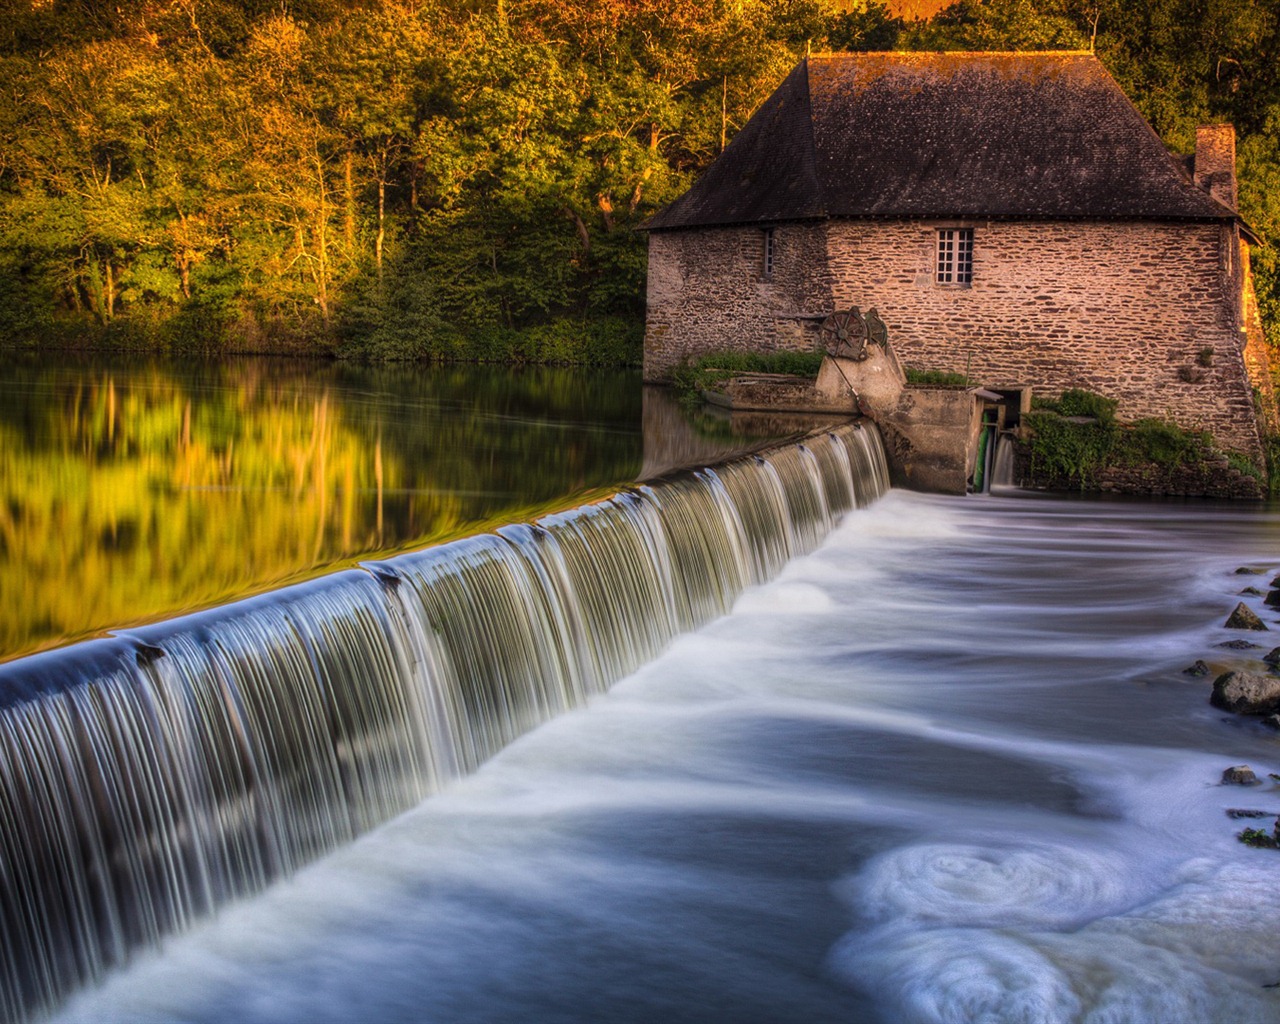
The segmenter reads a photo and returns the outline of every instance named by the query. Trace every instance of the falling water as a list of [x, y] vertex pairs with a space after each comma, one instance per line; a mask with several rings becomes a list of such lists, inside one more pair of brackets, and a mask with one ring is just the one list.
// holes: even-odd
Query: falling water
[[990, 480], [990, 489], [1005, 487], [1015, 486], [1014, 473], [1015, 469], [1014, 456], [1014, 442], [1012, 434], [1002, 433], [997, 440]]
[[533, 726], [588, 699], [659, 653], [673, 637], [726, 612], [743, 589], [772, 577], [787, 560], [816, 546], [844, 512], [877, 498], [887, 486], [883, 452], [874, 430], [852, 425], [753, 457], [646, 485], [590, 506], [425, 551], [403, 555], [201, 614], [0, 666], [0, 883], [8, 896], [1, 910], [0, 1018], [11, 1020], [48, 1011], [75, 989], [237, 896], [252, 893], [419, 802], [446, 782], [468, 773]]

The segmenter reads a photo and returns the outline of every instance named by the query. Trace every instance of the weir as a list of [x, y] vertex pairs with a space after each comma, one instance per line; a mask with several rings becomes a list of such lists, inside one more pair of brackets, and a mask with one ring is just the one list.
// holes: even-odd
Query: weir
[[419, 802], [448, 781], [468, 773], [524, 731], [590, 698], [656, 655], [675, 636], [726, 612], [743, 588], [770, 578], [788, 559], [813, 549], [844, 513], [878, 498], [889, 486], [884, 451], [874, 426], [853, 423], [760, 454], [636, 487], [601, 502], [434, 548], [397, 556], [214, 610], [0, 665], [0, 883], [8, 896], [0, 910], [0, 1019], [38, 1018], [76, 989], [238, 896], [250, 894]]

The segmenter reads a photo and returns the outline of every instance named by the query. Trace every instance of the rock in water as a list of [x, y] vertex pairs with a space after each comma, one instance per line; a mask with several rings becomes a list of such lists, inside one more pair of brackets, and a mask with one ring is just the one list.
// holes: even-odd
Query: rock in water
[[1275, 647], [1261, 659], [1266, 663], [1273, 666], [1280, 664], [1280, 647]]
[[1222, 785], [1239, 785], [1250, 786], [1257, 785], [1259, 781], [1249, 765], [1237, 765], [1225, 769], [1222, 775]]
[[1231, 671], [1223, 674], [1215, 680], [1210, 701], [1215, 706], [1239, 714], [1266, 715], [1280, 711], [1280, 680], [1274, 676]]
[[1273, 607], [1280, 607], [1280, 589], [1273, 589], [1266, 595], [1264, 603], [1268, 606]]
[[1209, 666], [1202, 660], [1197, 660], [1193, 665], [1183, 670], [1183, 674], [1198, 677], [1207, 676], [1211, 671]]
[[1226, 628], [1266, 631], [1268, 628], [1256, 614], [1243, 603], [1239, 603], [1225, 624]]
[[1216, 647], [1221, 648], [1237, 650], [1247, 650], [1260, 649], [1261, 645], [1242, 639], [1227, 641], [1215, 645]]
[[1262, 596], [1262, 591], [1255, 587], [1250, 586], [1245, 588], [1238, 593], [1242, 596]]

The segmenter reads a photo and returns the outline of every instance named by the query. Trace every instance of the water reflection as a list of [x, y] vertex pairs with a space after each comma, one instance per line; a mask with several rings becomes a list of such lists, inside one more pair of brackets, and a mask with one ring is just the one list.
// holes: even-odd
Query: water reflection
[[848, 417], [815, 414], [732, 411], [708, 405], [690, 408], [682, 404], [670, 389], [647, 387], [644, 394], [643, 411], [644, 455], [642, 479], [652, 479], [678, 469], [707, 465], [731, 456], [751, 452], [786, 438], [795, 437], [844, 422]]
[[590, 374], [548, 369], [402, 368], [379, 370], [277, 361], [247, 360], [192, 366], [154, 363], [9, 366], [0, 377], [0, 608], [0, 659], [101, 630], [214, 603], [377, 552], [467, 533], [488, 520], [515, 518], [544, 505], [636, 479], [642, 463], [641, 388], [636, 373]]

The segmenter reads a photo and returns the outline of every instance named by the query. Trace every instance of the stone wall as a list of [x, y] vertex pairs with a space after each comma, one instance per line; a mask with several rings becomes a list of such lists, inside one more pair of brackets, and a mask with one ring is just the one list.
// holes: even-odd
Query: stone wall
[[1002, 222], [972, 224], [974, 231], [973, 281], [970, 287], [938, 286], [932, 276], [937, 222], [832, 222], [829, 235], [834, 307], [875, 305], [888, 325], [898, 354], [907, 367], [962, 372], [984, 385], [1000, 388], [1028, 383], [1045, 392], [1079, 387], [1119, 399], [1119, 418], [1167, 417], [1188, 428], [1212, 430], [1220, 445], [1252, 454], [1260, 451], [1251, 393], [1242, 357], [1239, 248], [1234, 229], [1214, 224]]
[[682, 360], [714, 351], [812, 350], [816, 345], [818, 323], [831, 309], [830, 277], [826, 274], [826, 224], [783, 224], [774, 229], [774, 271], [767, 279], [764, 272], [764, 231], [754, 227], [711, 229], [650, 234], [644, 369], [645, 381], [665, 381]]
[[[813, 347], [817, 322], [789, 319], [797, 314], [819, 315], [854, 306], [875, 307], [889, 326], [894, 346], [906, 367], [964, 372], [977, 382], [997, 388], [1029, 384], [1047, 393], [1077, 386], [1119, 399], [1119, 418], [1168, 417], [1185, 427], [1212, 430], [1220, 446], [1260, 457], [1260, 443], [1245, 363], [1241, 294], [1245, 269], [1236, 228], [1219, 224], [1114, 222], [946, 222], [852, 220], [778, 227], [776, 268], [771, 282], [762, 280], [762, 231], [753, 227], [656, 233], [650, 236], [649, 318], [646, 335], [645, 379], [664, 380], [681, 359], [718, 349], [758, 350]], [[937, 228], [961, 225], [974, 228], [973, 282], [966, 287], [936, 285], [933, 274]]]

